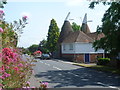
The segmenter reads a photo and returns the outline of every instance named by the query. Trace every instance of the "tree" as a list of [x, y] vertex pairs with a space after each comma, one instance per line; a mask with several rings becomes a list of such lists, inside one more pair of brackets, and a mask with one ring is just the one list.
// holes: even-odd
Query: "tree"
[[28, 50], [32, 53], [33, 53], [38, 50], [38, 47], [39, 45], [34, 44], [32, 45], [29, 47], [28, 46]]
[[42, 53], [48, 53], [50, 51], [48, 50], [46, 44], [47, 46], [47, 40], [43, 39], [44, 40], [40, 41], [39, 45], [38, 50], [42, 51]]
[[48, 30], [47, 43], [47, 49], [51, 52], [56, 51], [57, 45], [58, 40], [60, 32], [59, 33], [59, 29], [55, 20], [53, 18], [50, 23], [49, 30]]
[[[100, 32], [104, 33], [105, 37], [100, 39], [100, 40], [95, 41], [93, 44], [93, 46], [96, 50], [100, 48], [104, 49], [106, 52], [110, 52], [111, 55], [117, 56], [118, 54], [119, 52], [120, 54], [120, 41], [119, 43], [120, 39], [120, 1], [116, 2], [109, 3], [105, 2], [102, 4], [106, 4], [104, 5], [108, 4], [110, 5], [109, 9], [106, 11], [102, 19], [102, 24], [99, 28], [98, 26], [97, 32], [99, 33]], [[90, 5], [90, 8], [94, 8], [94, 4], [98, 4], [100, 3], [96, 3], [92, 2]]]
[[4, 4], [8, 3], [7, 2], [7, 0], [0, 0], [0, 8], [4, 8]]
[[73, 31], [77, 31], [80, 30], [80, 25], [78, 25], [74, 22], [73, 21], [72, 26]]

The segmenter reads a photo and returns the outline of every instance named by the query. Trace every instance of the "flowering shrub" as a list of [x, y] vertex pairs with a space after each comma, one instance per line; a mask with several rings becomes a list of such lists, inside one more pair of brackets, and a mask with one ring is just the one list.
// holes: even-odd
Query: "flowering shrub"
[[34, 52], [34, 55], [41, 55], [43, 53], [41, 51], [38, 51]]
[[[6, 22], [5, 23], [3, 16], [4, 18], [4, 14], [5, 15], [3, 10], [0, 10], [0, 90], [2, 86], [2, 88], [29, 88], [30, 86], [30, 84], [29, 79], [33, 71], [32, 66], [34, 66], [35, 65], [31, 63], [35, 60], [30, 59], [24, 60], [24, 57], [23, 59], [21, 51], [17, 48], [17, 43], [19, 35], [23, 33], [22, 30], [25, 26], [27, 23], [28, 16], [27, 18], [27, 16], [23, 16], [22, 18], [23, 19], [18, 21], [20, 22], [14, 21], [15, 22], [10, 24]], [[40, 87], [43, 88], [47, 88], [47, 83], [41, 83]], [[34, 53], [36, 54], [43, 54], [39, 51], [38, 51], [36, 52]]]
[[48, 82], [41, 82], [40, 87], [40, 88], [46, 90], [44, 89], [48, 88]]
[[4, 15], [4, 11], [2, 10], [0, 10], [0, 20], [5, 20], [3, 19]]
[[1, 28], [0, 29], [0, 33], [3, 33], [4, 30]]
[[22, 53], [18, 50], [16, 46], [17, 46], [18, 35], [17, 30], [18, 29], [19, 29], [18, 31], [23, 31], [21, 30], [20, 29], [24, 28], [27, 23], [26, 24], [27, 17], [25, 17], [21, 18], [24, 20], [20, 20], [19, 24], [18, 22], [14, 22], [14, 24], [10, 24], [4, 21], [3, 17], [4, 15], [4, 11], [0, 10], [0, 87], [5, 88], [16, 88], [29, 87], [29, 85], [28, 81], [32, 73], [32, 68], [33, 64], [30, 64], [34, 61], [29, 59], [28, 59], [25, 61], [22, 57]]
[[26, 15], [22, 17], [24, 22], [25, 21], [28, 19], [28, 15], [27, 17]]
[[32, 67], [30, 67], [34, 65], [31, 64], [32, 60], [30, 61], [24, 61], [20, 56], [18, 51], [14, 49], [7, 48], [3, 48], [5, 49], [2, 49], [2, 53], [1, 52], [0, 54], [2, 54], [2, 64], [3, 63], [2, 67], [0, 67], [1, 72], [0, 72], [1, 74], [0, 79], [1, 77], [2, 82], [1, 80], [0, 86], [1, 84], [3, 88], [22, 88], [24, 85], [24, 87], [28, 87], [29, 85], [27, 82], [30, 77], [30, 76], [32, 73]]

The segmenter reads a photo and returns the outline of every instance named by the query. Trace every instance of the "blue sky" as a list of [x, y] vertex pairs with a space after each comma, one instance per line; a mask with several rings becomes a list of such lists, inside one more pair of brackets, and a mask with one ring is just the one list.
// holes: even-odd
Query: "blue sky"
[[28, 47], [33, 44], [39, 44], [40, 41], [47, 38], [46, 37], [48, 32], [49, 24], [50, 26], [50, 21], [52, 18], [56, 20], [57, 24], [61, 31], [61, 28], [64, 22], [65, 17], [67, 16], [68, 12], [71, 12], [69, 19], [75, 19], [69, 22], [75, 22], [80, 25], [82, 24], [82, 20], [84, 17], [85, 13], [87, 13], [87, 16], [88, 20], [92, 20], [92, 22], [88, 22], [89, 27], [91, 31], [91, 32], [95, 32], [96, 30], [97, 25], [101, 25], [101, 18], [102, 18], [105, 11], [106, 9], [107, 11], [108, 6], [104, 6], [101, 4], [96, 6], [95, 9], [92, 9], [88, 8], [90, 3], [89, 1], [85, 0], [55, 0], [57, 1], [53, 0], [19, 0], [8, 0], [8, 4], [6, 4], [4, 9], [6, 16], [5, 14], [6, 21], [11, 22], [15, 20], [19, 20], [24, 14], [29, 16], [29, 21], [28, 19], [29, 24], [25, 27], [23, 32], [24, 32], [21, 36], [19, 40], [18, 46], [23, 47]]

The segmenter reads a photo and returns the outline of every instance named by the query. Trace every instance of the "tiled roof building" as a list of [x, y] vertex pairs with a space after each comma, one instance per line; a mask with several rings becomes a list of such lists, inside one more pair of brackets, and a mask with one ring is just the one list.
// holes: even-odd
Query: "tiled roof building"
[[59, 51], [60, 57], [64, 58], [68, 58], [72, 60], [78, 60], [80, 62], [94, 62], [96, 57], [96, 56], [100, 56], [103, 57], [104, 51], [105, 50], [100, 50], [96, 52], [92, 46], [92, 43], [96, 40], [98, 40], [102, 38], [103, 36], [104, 38], [104, 34], [103, 33], [99, 34], [96, 32], [91, 33], [91, 32], [87, 24], [87, 14], [85, 14], [85, 16], [83, 20], [82, 27], [81, 25], [81, 30], [77, 31], [72, 32], [74, 31], [73, 30], [71, 26], [69, 21], [67, 20], [65, 20], [61, 30], [60, 36], [58, 41], [59, 45]]

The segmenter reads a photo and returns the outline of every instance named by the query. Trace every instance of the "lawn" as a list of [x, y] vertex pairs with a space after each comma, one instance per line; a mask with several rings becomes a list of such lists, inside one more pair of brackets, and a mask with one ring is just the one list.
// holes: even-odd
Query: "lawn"
[[89, 68], [95, 69], [99, 71], [108, 72], [114, 73], [115, 74], [119, 74], [120, 76], [120, 70], [112, 67], [99, 65], [93, 64], [87, 64], [81, 63], [83, 64], [76, 63], [72, 64], [75, 65]]

